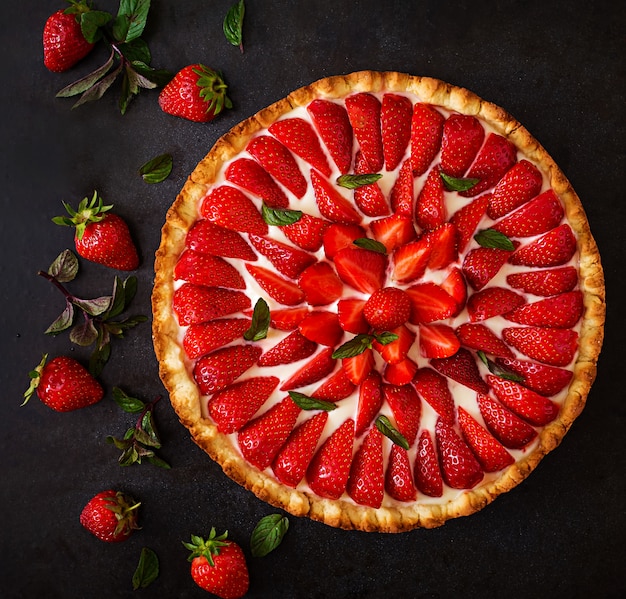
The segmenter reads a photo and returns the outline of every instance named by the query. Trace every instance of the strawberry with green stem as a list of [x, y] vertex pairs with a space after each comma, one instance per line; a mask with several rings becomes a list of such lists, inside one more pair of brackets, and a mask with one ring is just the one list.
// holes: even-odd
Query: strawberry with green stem
[[79, 518], [82, 526], [96, 537], [105, 542], [120, 542], [125, 540], [139, 527], [137, 523], [137, 511], [140, 504], [129, 496], [119, 491], [107, 490], [96, 494], [84, 507]]

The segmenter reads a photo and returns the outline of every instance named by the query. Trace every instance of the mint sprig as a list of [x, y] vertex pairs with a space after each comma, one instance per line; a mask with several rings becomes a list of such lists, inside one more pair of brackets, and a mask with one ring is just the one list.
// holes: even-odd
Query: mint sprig
[[244, 0], [240, 0], [232, 5], [227, 14], [223, 22], [223, 32], [228, 42], [233, 45], [238, 47], [243, 54], [243, 23], [245, 12]]
[[398, 335], [388, 331], [372, 334], [359, 334], [343, 344], [332, 353], [332, 358], [339, 359], [354, 357], [363, 353], [368, 349], [372, 349], [374, 340], [382, 345], [386, 345], [398, 339]]
[[511, 251], [515, 250], [515, 247], [511, 240], [504, 234], [494, 229], [484, 229], [475, 234], [474, 238], [480, 246], [484, 248], [501, 249]]
[[256, 303], [254, 308], [250, 326], [244, 333], [243, 338], [249, 341], [258, 341], [266, 338], [270, 323], [270, 313], [269, 306], [263, 298], [259, 298]]
[[257, 524], [252, 532], [250, 544], [251, 546], [251, 552], [254, 557], [263, 557], [278, 547], [289, 528], [289, 520], [281, 514], [276, 513], [263, 517]]

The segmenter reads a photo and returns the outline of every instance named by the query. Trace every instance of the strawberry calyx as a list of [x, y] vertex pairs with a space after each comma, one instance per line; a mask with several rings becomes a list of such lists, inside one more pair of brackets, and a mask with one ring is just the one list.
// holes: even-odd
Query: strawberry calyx
[[226, 94], [228, 85], [225, 82], [221, 73], [206, 66], [201, 64], [196, 64], [192, 69], [194, 73], [199, 76], [195, 84], [201, 88], [200, 96], [204, 101], [208, 103], [207, 111], [215, 115], [219, 114], [224, 108], [229, 109], [233, 107], [230, 99]]
[[88, 224], [102, 221], [106, 217], [106, 213], [112, 209], [114, 205], [103, 205], [103, 200], [95, 190], [91, 200], [85, 197], [80, 203], [75, 211], [72, 206], [65, 202], [63, 204], [69, 216], [58, 216], [51, 219], [55, 224], [63, 226], [72, 226], [76, 228], [75, 234], [77, 239], [81, 240]]
[[44, 354], [40, 362], [33, 370], [29, 372], [30, 384], [27, 390], [23, 393], [24, 400], [21, 405], [22, 406], [26, 405], [36, 390], [39, 385], [41, 378], [42, 373], [49, 354]]
[[141, 504], [118, 490], [113, 497], [109, 497], [105, 499], [106, 504], [105, 507], [113, 513], [118, 521], [113, 536], [117, 537], [119, 535], [128, 536], [132, 531], [140, 528], [137, 523], [137, 510]]
[[213, 557], [219, 555], [222, 547], [230, 546], [230, 541], [227, 541], [228, 531], [217, 536], [216, 529], [212, 526], [209, 536], [206, 540], [198, 535], [191, 535], [191, 543], [182, 542], [183, 546], [191, 552], [187, 558], [190, 563], [197, 557], [205, 557], [211, 566], [215, 566]]

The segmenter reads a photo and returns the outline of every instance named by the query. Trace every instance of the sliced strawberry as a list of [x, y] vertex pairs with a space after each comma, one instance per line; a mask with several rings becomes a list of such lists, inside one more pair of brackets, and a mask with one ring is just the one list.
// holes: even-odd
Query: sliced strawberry
[[200, 219], [194, 224], [187, 234], [186, 239], [186, 244], [189, 249], [202, 253], [216, 256], [236, 258], [251, 261], [256, 261], [257, 257], [252, 249], [241, 235], [236, 231], [218, 226], [210, 221], [205, 219]]
[[409, 157], [404, 162], [398, 172], [397, 178], [390, 192], [390, 202], [393, 212], [397, 214], [403, 214], [407, 216], [412, 216], [414, 209], [414, 177], [412, 169], [412, 162]]
[[416, 373], [413, 380], [413, 384], [418, 393], [437, 413], [443, 420], [452, 425], [455, 423], [455, 404], [446, 378], [431, 368], [425, 367], [419, 369]]
[[484, 141], [485, 133], [483, 126], [476, 117], [468, 115], [451, 114], [444, 123], [441, 147], [441, 162], [442, 170], [451, 177], [461, 178], [473, 162]]
[[568, 328], [573, 327], [580, 319], [584, 309], [582, 292], [577, 290], [549, 297], [517, 308], [504, 315], [507, 320], [520, 324], [543, 327]]
[[365, 351], [355, 356], [344, 358], [342, 360], [342, 367], [348, 379], [355, 385], [360, 385], [366, 378], [375, 366], [375, 362], [374, 355], [371, 349], [367, 348]]
[[363, 314], [363, 309], [365, 305], [365, 300], [349, 298], [340, 300], [337, 304], [337, 311], [340, 324], [345, 331], [356, 334], [363, 334], [368, 332], [370, 328]]
[[353, 419], [346, 419], [324, 442], [315, 454], [307, 470], [306, 479], [312, 491], [319, 496], [337, 500], [345, 490], [350, 472], [354, 440], [354, 423]]
[[396, 427], [406, 440], [411, 447], [416, 439], [420, 423], [421, 411], [421, 401], [415, 389], [412, 385], [403, 385], [383, 384], [383, 395], [392, 412]]
[[578, 347], [578, 332], [568, 329], [563, 329], [532, 327], [515, 327], [513, 328], [505, 328], [502, 332], [504, 340], [519, 351], [532, 359], [552, 366], [563, 367], [568, 365], [573, 359]]
[[248, 158], [239, 158], [228, 165], [225, 172], [225, 176], [227, 180], [250, 192], [258, 197], [269, 206], [273, 208], [288, 208], [289, 201], [284, 193], [267, 171], [256, 161]]
[[187, 249], [181, 255], [174, 269], [174, 276], [175, 280], [182, 280], [192, 284], [201, 285], [208, 287], [224, 287], [236, 289], [245, 289], [246, 285], [244, 280], [238, 271], [228, 262], [220, 257], [205, 254], [201, 254], [193, 250]]
[[261, 254], [266, 257], [279, 272], [288, 277], [294, 279], [298, 277], [304, 269], [316, 262], [316, 258], [311, 254], [302, 250], [281, 242], [265, 237], [250, 234], [249, 238], [252, 244], [257, 250]]
[[243, 335], [250, 325], [251, 320], [242, 318], [224, 318], [190, 325], [185, 333], [183, 340], [183, 347], [189, 358], [194, 359], [226, 345]]
[[373, 347], [378, 351], [385, 362], [389, 364], [396, 364], [402, 362], [407, 356], [416, 338], [416, 334], [404, 325], [389, 330], [397, 336], [397, 339], [385, 345], [383, 345], [376, 341], [373, 342]]
[[175, 290], [173, 298], [173, 309], [181, 326], [208, 321], [248, 309], [251, 305], [251, 301], [244, 292], [214, 287], [207, 287], [189, 283], [185, 283]]
[[307, 110], [312, 119], [315, 127], [341, 174], [347, 174], [350, 170], [352, 161], [353, 131], [345, 108], [340, 104], [324, 99], [315, 99], [307, 106]]
[[320, 437], [328, 419], [328, 412], [322, 411], [311, 417], [295, 428], [274, 458], [272, 464], [272, 469], [277, 479], [282, 483], [294, 489], [304, 477], [307, 469], [316, 449]]
[[300, 323], [298, 328], [301, 334], [308, 339], [320, 344], [328, 346], [336, 346], [345, 334], [339, 322], [338, 316], [335, 312], [321, 311], [313, 311], [308, 314]]
[[278, 120], [268, 127], [268, 131], [295, 154], [308, 163], [325, 176], [330, 176], [331, 172], [331, 168], [328, 162], [325, 154], [320, 144], [320, 140], [312, 125], [304, 119], [297, 117]]
[[417, 236], [412, 216], [400, 214], [393, 214], [393, 215], [370, 222], [370, 228], [375, 239], [383, 244], [389, 253], [394, 251], [397, 248], [415, 239]]
[[488, 429], [501, 444], [510, 449], [521, 449], [533, 440], [537, 435], [537, 431], [530, 425], [521, 419], [512, 412], [490, 396], [482, 393], [477, 393], [477, 400], [480, 412], [485, 423]]
[[290, 151], [274, 137], [267, 135], [263, 135], [252, 138], [245, 149], [260, 163], [262, 167], [280, 183], [298, 198], [302, 198], [306, 192], [307, 187], [307, 183], [298, 166], [296, 161]]
[[578, 282], [578, 272], [576, 268], [572, 266], [565, 266], [551, 269], [539, 270], [534, 270], [509, 274], [506, 279], [507, 283], [512, 287], [519, 289], [525, 292], [540, 296], [549, 296], [571, 291], [575, 288]]
[[380, 410], [383, 401], [382, 384], [381, 376], [376, 370], [372, 370], [359, 385], [359, 393], [355, 429], [355, 435], [358, 437], [366, 431]]
[[306, 358], [312, 355], [317, 349], [317, 343], [304, 337], [298, 330], [294, 330], [275, 345], [263, 353], [258, 361], [259, 366], [267, 367], [282, 364], [289, 364]]
[[453, 315], [454, 316], [461, 312], [465, 306], [467, 301], [467, 286], [464, 277], [460, 268], [454, 266], [441, 284], [442, 289], [452, 296], [458, 306]]
[[360, 225], [354, 224], [348, 224], [332, 223], [325, 231], [323, 237], [323, 244], [325, 255], [328, 259], [332, 260], [334, 256], [338, 251], [347, 247], [351, 247], [356, 239], [365, 238], [366, 234], [365, 230]]
[[335, 367], [336, 361], [332, 356], [333, 348], [323, 348], [320, 352], [308, 361], [295, 372], [288, 380], [284, 382], [280, 388], [283, 391], [288, 391], [317, 382], [331, 373]]
[[335, 402], [350, 396], [355, 390], [355, 386], [348, 377], [344, 369], [340, 368], [324, 381], [312, 394], [314, 398]]
[[297, 308], [290, 308], [271, 310], [270, 315], [270, 326], [276, 329], [284, 331], [290, 331], [295, 330], [309, 311], [308, 307], [299, 307]]
[[457, 352], [461, 345], [459, 338], [452, 327], [442, 323], [422, 324], [419, 324], [419, 343], [421, 355], [426, 358], [446, 358], [452, 356]]
[[553, 190], [549, 189], [526, 203], [520, 208], [493, 224], [492, 228], [510, 237], [529, 237], [544, 233], [556, 227], [561, 221], [564, 214], [564, 210], [560, 201]]
[[471, 322], [486, 320], [492, 317], [504, 314], [524, 304], [526, 300], [519, 294], [507, 288], [501, 287], [487, 287], [471, 295], [468, 300], [467, 307], [469, 318]]
[[418, 440], [414, 474], [415, 484], [419, 492], [432, 497], [441, 497], [443, 493], [443, 480], [435, 447], [430, 432], [426, 429], [422, 431]]
[[445, 117], [437, 110], [432, 105], [418, 102], [414, 105], [413, 110], [411, 129], [411, 157], [413, 172], [415, 176], [419, 176], [426, 172], [439, 151], [441, 146]]
[[481, 468], [486, 472], [496, 472], [513, 463], [515, 459], [497, 439], [477, 422], [463, 407], [459, 406], [458, 411], [458, 417], [463, 437], [480, 464]]
[[397, 248], [393, 254], [392, 260], [393, 264], [392, 278], [399, 283], [408, 283], [422, 277], [425, 272], [429, 262], [432, 250], [432, 242], [430, 237], [423, 235], [416, 240], [405, 244]]
[[304, 292], [294, 283], [284, 278], [267, 268], [246, 264], [246, 268], [263, 290], [277, 302], [286, 305], [296, 305], [301, 303], [305, 300]]
[[455, 299], [451, 296], [438, 285], [430, 281], [423, 283], [419, 283], [407, 288], [405, 292], [408, 294], [411, 301], [411, 311], [410, 322], [414, 324], [423, 323], [430, 323], [439, 320], [443, 320], [451, 316], [456, 311], [457, 305]]
[[302, 249], [313, 252], [319, 250], [323, 242], [323, 236], [326, 229], [331, 223], [324, 219], [304, 213], [299, 220], [292, 224], [282, 226], [281, 229], [290, 241]]
[[218, 225], [232, 230], [260, 235], [267, 235], [268, 227], [252, 200], [240, 190], [228, 185], [220, 185], [212, 190], [203, 201], [200, 207], [201, 216]]
[[390, 453], [385, 474], [385, 489], [388, 494], [397, 501], [408, 502], [413, 501], [417, 498], [417, 494], [413, 478], [411, 465], [407, 451], [403, 448], [393, 443]]
[[381, 119], [382, 141], [385, 167], [387, 171], [392, 171], [399, 165], [409, 145], [411, 133], [411, 125], [413, 109], [411, 101], [408, 97], [390, 93], [385, 93], [382, 100]]
[[342, 295], [343, 289], [343, 285], [330, 264], [326, 262], [317, 262], [304, 270], [301, 275], [298, 284], [303, 293], [308, 304], [312, 306], [320, 306], [327, 305], [334, 302]]
[[418, 226], [425, 230], [431, 230], [440, 227], [447, 219], [446, 209], [444, 199], [444, 187], [439, 165], [435, 165], [429, 172], [422, 188], [417, 197], [415, 208], [415, 219]]
[[475, 291], [479, 291], [493, 279], [507, 261], [513, 255], [513, 251], [498, 248], [484, 247], [479, 247], [469, 251], [465, 256], [462, 267], [463, 272], [468, 283]]
[[497, 184], [501, 179], [517, 161], [517, 151], [513, 143], [502, 136], [491, 132], [487, 137], [476, 158], [465, 176], [468, 178], [478, 178], [479, 182], [469, 190], [464, 192], [460, 192], [460, 195], [467, 197], [475, 197]]
[[373, 328], [380, 330], [391, 330], [407, 322], [411, 313], [411, 301], [408, 295], [402, 289], [394, 287], [384, 287], [373, 292], [366, 302], [363, 313], [366, 320]]
[[408, 357], [402, 360], [402, 361], [386, 365], [383, 374], [384, 379], [390, 384], [398, 386], [406, 385], [411, 382], [418, 367], [414, 361]]
[[358, 291], [370, 294], [382, 287], [386, 276], [387, 257], [379, 252], [356, 247], [348, 247], [338, 252], [334, 258], [335, 267], [338, 275], [341, 280]]
[[515, 209], [525, 204], [540, 193], [543, 181], [541, 173], [533, 164], [526, 160], [520, 160], [507, 171], [494, 188], [488, 209], [488, 216], [495, 220], [511, 212]]
[[457, 247], [460, 254], [464, 251], [467, 245], [474, 235], [481, 221], [485, 215], [491, 195], [489, 194], [483, 194], [457, 210], [452, 216], [450, 220], [457, 228]]
[[432, 359], [430, 362], [431, 366], [440, 373], [449, 378], [478, 392], [487, 393], [489, 388], [485, 382], [481, 377], [475, 358], [470, 351], [464, 348], [460, 348], [456, 354], [448, 358], [438, 359]]
[[193, 376], [203, 395], [209, 395], [223, 389], [232, 383], [247, 370], [255, 364], [260, 356], [262, 351], [259, 347], [251, 345], [233, 345], [215, 351], [200, 358], [196, 363], [193, 370]]
[[429, 257], [428, 268], [435, 270], [440, 270], [448, 267], [451, 263], [456, 261], [458, 256], [457, 245], [457, 235], [456, 226], [451, 223], [445, 223], [437, 228], [423, 234], [429, 238], [432, 249]]
[[382, 434], [376, 427], [372, 427], [355, 453], [351, 466], [346, 488], [348, 495], [358, 504], [377, 508], [381, 506], [384, 495], [383, 438]]
[[438, 419], [435, 429], [436, 441], [443, 478], [448, 486], [458, 489], [468, 489], [474, 487], [483, 479], [484, 475], [481, 467], [468, 446], [454, 430], [453, 428], [442, 420]]
[[209, 413], [219, 429], [222, 433], [229, 434], [237, 431], [245, 425], [263, 405], [279, 383], [279, 378], [272, 376], [267, 377], [255, 377], [235, 383], [214, 394], [209, 401], [208, 406]]
[[296, 420], [301, 410], [290, 398], [286, 397], [240, 429], [238, 433], [238, 442], [240, 450], [245, 459], [260, 470], [267, 468], [272, 462], [276, 455], [287, 439], [294, 428]]
[[[354, 202], [365, 215], [373, 217], [386, 215], [390, 213], [390, 208], [384, 195], [377, 182], [372, 183], [360, 186], [354, 189]], [[372, 169], [361, 151], [358, 151], [355, 159], [355, 174], [368, 174], [372, 173]]]
[[565, 388], [571, 380], [573, 375], [572, 371], [531, 361], [512, 359], [498, 359], [497, 362], [506, 368], [523, 377], [523, 385], [528, 388], [544, 396], [551, 396], [555, 395]]
[[381, 103], [376, 96], [361, 91], [346, 97], [345, 103], [351, 125], [361, 150], [374, 173], [382, 170], [384, 162], [381, 126]]
[[481, 323], [462, 323], [456, 330], [456, 334], [462, 345], [471, 349], [479, 350], [497, 357], [515, 358], [514, 354], [502, 340], [488, 327]]
[[521, 247], [511, 256], [510, 261], [512, 264], [538, 267], [546, 267], [559, 266], [564, 264], [570, 260], [576, 251], [576, 239], [568, 223], [560, 225], [536, 239]]
[[338, 188], [331, 184], [328, 180], [315, 170], [311, 170], [311, 181], [318, 209], [323, 217], [333, 222], [348, 224], [357, 224], [361, 222], [362, 216], [353, 206], [351, 201], [340, 192]]

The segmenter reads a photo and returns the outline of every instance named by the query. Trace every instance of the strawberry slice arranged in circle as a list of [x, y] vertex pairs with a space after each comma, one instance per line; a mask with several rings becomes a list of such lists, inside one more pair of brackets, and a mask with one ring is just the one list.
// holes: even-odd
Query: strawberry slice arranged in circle
[[316, 350], [318, 346], [316, 342], [308, 339], [301, 334], [299, 330], [294, 330], [275, 345], [263, 353], [258, 360], [257, 365], [267, 367], [282, 364], [289, 364], [306, 358], [312, 355]]
[[574, 266], [565, 266], [549, 269], [528, 271], [512, 273], [506, 276], [506, 280], [507, 284], [516, 289], [539, 296], [549, 296], [572, 291], [576, 286], [578, 282], [578, 272]]
[[412, 385], [397, 385], [383, 384], [383, 392], [384, 398], [391, 409], [396, 427], [410, 446], [414, 443], [419, 429], [421, 413], [421, 401], [415, 389]]
[[341, 297], [343, 290], [343, 285], [332, 267], [328, 262], [318, 262], [303, 270], [297, 284], [304, 294], [304, 298], [309, 305], [314, 306], [324, 306], [332, 303]]
[[546, 267], [559, 266], [564, 264], [572, 258], [576, 251], [576, 239], [569, 224], [565, 223], [544, 234], [540, 237], [517, 249], [510, 259], [511, 264], [540, 267]]
[[475, 322], [484, 320], [507, 313], [525, 304], [525, 300], [523, 296], [505, 287], [493, 286], [495, 287], [486, 287], [475, 293], [470, 296], [467, 302], [467, 308], [470, 322]]
[[358, 291], [371, 294], [383, 286], [386, 274], [387, 260], [386, 256], [378, 252], [366, 249], [349, 247], [341, 250], [335, 255], [334, 260], [335, 268], [340, 279], [345, 283]]
[[446, 209], [444, 199], [444, 189], [443, 180], [440, 173], [440, 167], [437, 165], [430, 170], [422, 188], [417, 196], [415, 208], [415, 219], [418, 226], [424, 230], [430, 230], [435, 229], [444, 224], [447, 219]]
[[449, 325], [435, 322], [430, 324], [419, 323], [419, 342], [421, 355], [426, 358], [447, 358], [452, 356], [459, 350], [461, 343], [459, 336]]
[[407, 502], [413, 501], [417, 498], [417, 494], [413, 477], [411, 462], [409, 458], [408, 452], [402, 447], [393, 443], [390, 453], [385, 474], [385, 491], [394, 499], [398, 501]]
[[[354, 189], [354, 202], [363, 214], [373, 217], [387, 215], [391, 212], [384, 194], [376, 181], [368, 184], [361, 185]], [[369, 165], [362, 152], [358, 150], [355, 160], [355, 175], [362, 175], [371, 174], [373, 169]]]
[[468, 446], [450, 425], [439, 419], [435, 428], [436, 442], [440, 460], [443, 479], [449, 487], [460, 489], [470, 489], [477, 485], [484, 477], [483, 470]]
[[467, 178], [475, 178], [479, 179], [478, 183], [468, 190], [459, 194], [466, 197], [473, 197], [484, 192], [498, 183], [502, 178], [517, 161], [517, 150], [511, 142], [502, 136], [491, 132], [487, 137], [475, 160], [465, 176]]
[[382, 505], [384, 494], [383, 436], [376, 427], [372, 427], [357, 450], [353, 458], [346, 487], [347, 494], [358, 504], [377, 508]]
[[405, 160], [398, 172], [398, 174], [390, 193], [390, 202], [392, 210], [395, 214], [401, 214], [412, 217], [414, 210], [414, 177], [412, 169], [412, 163], [410, 158]]
[[260, 198], [269, 206], [273, 208], [287, 208], [289, 201], [284, 193], [265, 169], [257, 161], [247, 158], [239, 158], [231, 163], [227, 168], [225, 172], [226, 179], [250, 192]]
[[571, 328], [578, 322], [582, 315], [584, 309], [582, 292], [578, 290], [553, 296], [523, 305], [507, 313], [504, 317], [509, 321], [532, 326], [562, 328]]
[[311, 254], [284, 243], [272, 239], [251, 234], [249, 237], [250, 241], [255, 248], [261, 255], [265, 256], [280, 273], [292, 279], [297, 278], [307, 267], [316, 262], [316, 258]]
[[378, 413], [383, 403], [382, 382], [380, 374], [376, 371], [371, 371], [359, 385], [359, 389], [356, 420], [355, 423], [355, 433], [356, 437], [361, 436], [369, 427]]
[[199, 323], [230, 315], [240, 311], [247, 310], [251, 305], [251, 301], [244, 292], [216, 287], [209, 287], [189, 283], [185, 283], [174, 291], [173, 304], [173, 311], [177, 315], [179, 324], [183, 326]]
[[370, 222], [370, 228], [375, 239], [383, 244], [388, 252], [392, 252], [397, 248], [415, 239], [417, 235], [412, 216], [403, 214], [392, 214], [392, 215]]
[[578, 333], [570, 329], [531, 327], [512, 327], [503, 329], [502, 333], [505, 341], [525, 355], [532, 359], [552, 366], [563, 367], [568, 365], [572, 361], [578, 346]]
[[545, 233], [559, 225], [564, 215], [564, 210], [559, 199], [553, 190], [549, 189], [525, 204], [517, 210], [493, 224], [491, 228], [501, 232], [509, 237], [528, 237]]
[[224, 318], [190, 325], [186, 331], [183, 340], [183, 347], [189, 358], [194, 359], [228, 344], [241, 336], [250, 326], [250, 320], [246, 318]]
[[522, 449], [537, 437], [537, 431], [529, 424], [514, 414], [495, 399], [483, 393], [477, 393], [477, 401], [481, 415], [488, 429], [501, 444], [510, 449]]
[[332, 260], [337, 252], [347, 247], [352, 247], [355, 240], [366, 237], [366, 232], [364, 228], [357, 224], [348, 224], [332, 223], [325, 231], [323, 237], [323, 244], [325, 256], [329, 259]]
[[507, 171], [494, 188], [487, 212], [490, 218], [497, 219], [509, 213], [538, 195], [542, 187], [543, 179], [539, 169], [527, 160], [520, 160]]
[[352, 163], [353, 131], [346, 110], [342, 105], [328, 100], [320, 99], [315, 99], [307, 106], [307, 110], [312, 119], [316, 129], [329, 152], [334, 162], [341, 174], [349, 173]]
[[358, 355], [342, 358], [342, 367], [348, 379], [355, 385], [360, 385], [372, 371], [375, 365], [375, 358], [372, 350], [368, 348], [363, 352]]
[[571, 371], [560, 368], [526, 360], [509, 359], [499, 358], [496, 362], [507, 369], [519, 375], [523, 378], [523, 385], [527, 388], [547, 397], [555, 395], [564, 389], [570, 382], [573, 375]]
[[419, 492], [431, 497], [441, 497], [443, 494], [443, 479], [436, 450], [435, 445], [429, 431], [426, 429], [421, 432], [418, 441], [414, 472], [415, 485]]
[[318, 209], [323, 217], [331, 221], [346, 224], [359, 224], [362, 220], [362, 216], [353, 206], [350, 200], [341, 193], [338, 188], [332, 185], [328, 180], [315, 170], [311, 170], [311, 181], [313, 188]]
[[413, 380], [413, 384], [418, 393], [437, 413], [444, 421], [451, 425], [455, 424], [455, 406], [453, 398], [448, 385], [447, 378], [437, 372], [431, 368], [425, 367], [419, 369], [416, 373]]
[[384, 161], [381, 124], [381, 103], [376, 96], [368, 93], [356, 93], [346, 97], [345, 103], [351, 125], [360, 148], [373, 173], [378, 173], [383, 167]]
[[456, 329], [456, 333], [462, 345], [471, 349], [479, 350], [497, 357], [515, 358], [514, 354], [504, 342], [488, 327], [481, 323], [463, 323]]
[[188, 232], [186, 238], [186, 244], [189, 249], [201, 253], [224, 257], [236, 258], [255, 262], [258, 258], [253, 250], [241, 235], [236, 231], [219, 226], [206, 219], [203, 219], [196, 222]]
[[411, 309], [410, 322], [414, 324], [425, 323], [430, 323], [448, 318], [456, 312], [457, 304], [454, 298], [440, 286], [432, 282], [425, 282], [423, 283], [418, 283], [407, 288], [405, 292], [408, 295], [411, 302]]
[[485, 215], [490, 199], [491, 195], [487, 193], [475, 198], [469, 203], [458, 209], [450, 218], [450, 222], [456, 226], [457, 232], [457, 249], [459, 253], [463, 252], [476, 232], [481, 221]]
[[174, 269], [174, 280], [182, 280], [194, 284], [209, 287], [223, 287], [235, 289], [246, 289], [246, 283], [237, 269], [221, 257], [198, 253], [197, 251], [187, 249], [181, 255]]
[[279, 387], [283, 391], [287, 391], [303, 387], [321, 380], [331, 373], [335, 369], [336, 360], [332, 358], [333, 348], [324, 348], [317, 354], [302, 366], [286, 381]]
[[397, 94], [387, 93], [383, 95], [381, 111], [381, 125], [383, 150], [385, 169], [389, 171], [395, 170], [402, 160], [410, 142], [413, 107], [409, 98]]
[[463, 177], [475, 158], [483, 143], [485, 135], [484, 128], [476, 117], [468, 115], [452, 114], [446, 120], [443, 127], [441, 150], [441, 163], [442, 169], [448, 176], [459, 178]]
[[331, 223], [324, 219], [304, 213], [300, 219], [296, 222], [291, 224], [282, 226], [281, 229], [290, 241], [302, 249], [313, 252], [319, 250], [322, 246], [324, 233]]
[[445, 376], [480, 393], [487, 393], [489, 388], [485, 382], [481, 377], [475, 358], [470, 351], [464, 348], [460, 348], [457, 353], [448, 358], [436, 359], [431, 359], [430, 363], [433, 368]]
[[445, 117], [435, 108], [432, 105], [418, 102], [413, 107], [410, 142], [411, 150], [411, 162], [414, 176], [420, 176], [426, 172], [434, 160], [441, 147]]
[[293, 282], [284, 278], [272, 271], [266, 268], [249, 264], [245, 264], [246, 268], [263, 290], [272, 298], [279, 303], [290, 306], [296, 305], [301, 303], [305, 300], [305, 295], [301, 288]]
[[338, 315], [334, 312], [324, 311], [321, 310], [309, 312], [298, 326], [300, 333], [306, 338], [323, 345], [333, 347], [339, 343], [345, 332], [340, 325]]
[[201, 216], [218, 225], [228, 229], [260, 235], [265, 235], [268, 231], [268, 227], [257, 208], [250, 198], [237, 188], [227, 185], [221, 185], [214, 188], [203, 201], [200, 207]]
[[193, 376], [202, 394], [209, 395], [223, 389], [231, 384], [256, 363], [260, 356], [262, 351], [259, 347], [251, 345], [234, 345], [216, 350], [200, 358], [196, 363], [193, 370]]

